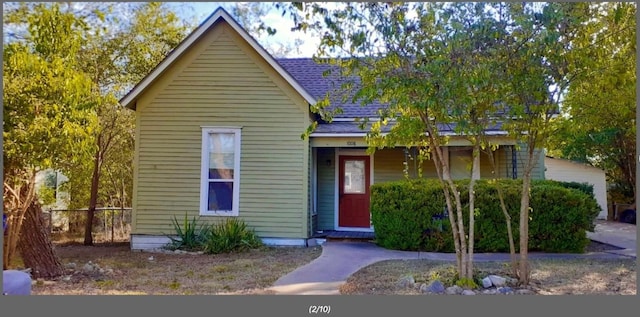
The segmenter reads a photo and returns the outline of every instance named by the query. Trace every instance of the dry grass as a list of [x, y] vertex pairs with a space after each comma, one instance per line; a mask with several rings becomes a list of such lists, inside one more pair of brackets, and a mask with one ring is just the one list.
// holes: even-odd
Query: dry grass
[[[530, 289], [538, 294], [547, 295], [580, 294], [635, 295], [637, 291], [636, 278], [636, 259], [612, 260], [580, 260], [536, 260], [531, 262], [532, 272]], [[342, 294], [379, 295], [393, 295], [404, 294], [408, 295], [421, 294], [418, 289], [400, 287], [397, 283], [399, 279], [407, 275], [412, 275], [416, 281], [417, 285], [430, 282], [436, 278], [440, 279], [446, 286], [451, 286], [447, 282], [453, 279], [454, 271], [451, 263], [425, 260], [390, 260], [376, 263], [366, 267], [353, 274], [340, 289]], [[493, 262], [484, 262], [474, 264], [480, 275], [495, 274], [508, 277], [508, 267], [505, 263]]]
[[[68, 275], [52, 281], [38, 281], [34, 284], [32, 294], [37, 295], [174, 295], [238, 293], [268, 294], [263, 289], [272, 285], [279, 277], [316, 258], [321, 254], [321, 248], [273, 248], [267, 247], [242, 253], [214, 255], [170, 254], [130, 251], [128, 243], [107, 244], [90, 247], [74, 244], [56, 245], [56, 251], [65, 265], [72, 262], [77, 264], [76, 270], [68, 270]], [[90, 261], [105, 269], [104, 273], [97, 272], [88, 274], [82, 273], [83, 266]]]

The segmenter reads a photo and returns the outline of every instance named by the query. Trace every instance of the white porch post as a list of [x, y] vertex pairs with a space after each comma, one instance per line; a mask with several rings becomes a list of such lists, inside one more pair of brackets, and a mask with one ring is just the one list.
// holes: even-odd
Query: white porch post
[[445, 180], [448, 180], [451, 173], [451, 169], [452, 169], [451, 163], [449, 159], [449, 148], [448, 146], [444, 146], [443, 148], [442, 146], [442, 152], [443, 160], [449, 168], [449, 172], [448, 174], [444, 174], [442, 175]]
[[[473, 158], [472, 178], [472, 179], [476, 180], [480, 179], [480, 153], [478, 153], [478, 155], [474, 157]], [[472, 155], [473, 157], [473, 153], [472, 151]]]

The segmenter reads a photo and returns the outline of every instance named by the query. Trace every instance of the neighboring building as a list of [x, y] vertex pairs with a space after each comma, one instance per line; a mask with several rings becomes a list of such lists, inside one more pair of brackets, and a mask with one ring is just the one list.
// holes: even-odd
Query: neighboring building
[[[200, 220], [213, 222], [223, 217], [240, 217], [268, 244], [303, 245], [318, 230], [372, 231], [369, 203], [369, 186], [374, 183], [402, 179], [406, 161], [413, 175], [418, 167], [409, 159], [414, 149], [400, 147], [376, 151], [373, 155], [366, 154], [365, 132], [358, 128], [356, 117], [375, 117], [375, 105], [366, 108], [356, 104], [342, 104], [344, 111], [331, 123], [321, 122], [309, 139], [301, 139], [301, 135], [316, 118], [309, 108], [331, 88], [331, 79], [321, 76], [327, 65], [318, 65], [310, 59], [274, 59], [223, 10], [219, 9], [177, 47], [120, 102], [136, 112], [136, 144], [131, 245], [133, 249], [155, 248], [170, 242], [165, 235], [173, 232], [172, 217], [198, 216]], [[497, 127], [488, 132], [496, 143], [501, 145], [496, 154], [498, 177], [516, 178], [524, 167], [525, 149], [515, 150], [514, 141]], [[468, 141], [443, 128], [452, 137], [446, 154], [451, 162], [453, 178], [470, 178], [471, 153]], [[480, 177], [493, 175], [487, 159], [482, 157]], [[433, 162], [424, 162], [424, 177], [436, 177]], [[533, 173], [534, 178], [544, 178], [543, 154]]]
[[547, 156], [544, 160], [544, 164], [546, 168], [545, 175], [546, 179], [561, 181], [571, 182], [588, 183], [593, 185], [594, 195], [601, 209], [597, 219], [607, 219], [608, 209], [606, 176], [605, 171], [587, 164]]
[[36, 173], [36, 189], [39, 193], [43, 193], [43, 189], [49, 191], [53, 196], [53, 201], [42, 206], [43, 211], [47, 217], [52, 217], [54, 218], [46, 220], [55, 228], [60, 228], [63, 230], [68, 230], [68, 218], [61, 213], [51, 212], [53, 210], [68, 209], [69, 193], [60, 189], [61, 185], [68, 181], [68, 178], [59, 171], [51, 169], [45, 169], [47, 170], [40, 171]]

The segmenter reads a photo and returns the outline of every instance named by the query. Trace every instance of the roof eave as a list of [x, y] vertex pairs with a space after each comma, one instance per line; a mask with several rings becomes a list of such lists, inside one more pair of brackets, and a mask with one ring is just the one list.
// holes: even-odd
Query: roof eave
[[[367, 136], [367, 132], [353, 132], [339, 133], [323, 132], [317, 133], [319, 132], [314, 132], [310, 134], [310, 137], [363, 137]], [[505, 131], [487, 131], [485, 134], [488, 136], [507, 136], [510, 134]], [[454, 132], [446, 131], [439, 134], [442, 136], [465, 136]], [[384, 136], [388, 135], [388, 132], [384, 132], [380, 134]]]

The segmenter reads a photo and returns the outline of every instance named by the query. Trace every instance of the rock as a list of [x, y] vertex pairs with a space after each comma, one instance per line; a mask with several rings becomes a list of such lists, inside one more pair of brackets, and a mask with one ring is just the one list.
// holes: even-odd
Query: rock
[[65, 264], [65, 268], [71, 270], [75, 270], [77, 267], [76, 263], [72, 262]]
[[460, 294], [463, 295], [476, 295], [476, 293], [474, 291], [470, 290], [465, 290]]
[[500, 287], [496, 290], [501, 294], [513, 294], [513, 289], [509, 287]]
[[99, 272], [100, 274], [104, 274], [105, 272], [105, 270], [101, 268], [100, 267]]
[[445, 293], [451, 295], [457, 295], [462, 293], [463, 291], [464, 290], [460, 287], [456, 285], [446, 288]]
[[482, 283], [484, 288], [491, 288], [489, 287], [493, 286], [491, 279], [488, 277], [486, 277], [482, 279]]
[[398, 282], [398, 286], [402, 287], [403, 288], [411, 288], [415, 287], [415, 280], [413, 276], [409, 275], [401, 278]]
[[147, 259], [150, 261], [154, 261], [154, 257], [152, 256]]
[[71, 276], [69, 275], [65, 276], [62, 278], [62, 280], [67, 282], [71, 280]]
[[422, 283], [419, 288], [420, 292], [423, 293], [429, 293], [428, 285], [424, 283]]
[[506, 278], [495, 275], [489, 275], [488, 277], [493, 285], [497, 287], [500, 287], [505, 286], [506, 282]]
[[110, 268], [106, 270], [106, 274], [109, 274], [110, 275], [114, 273], [114, 270]]
[[203, 255], [204, 253], [204, 251], [199, 251], [195, 253], [198, 255]]
[[489, 295], [495, 295], [497, 292], [497, 290], [493, 288], [489, 289], [487, 289], [482, 291], [482, 294]]
[[528, 289], [519, 289], [515, 291], [516, 294], [521, 295], [534, 295], [536, 294], [532, 291]]
[[91, 263], [92, 262], [88, 262], [88, 263], [84, 265], [82, 271], [87, 274], [91, 273], [93, 272], [95, 268], [94, 267]]
[[507, 278], [507, 281], [508, 285], [515, 286], [518, 284], [518, 279], [514, 278]]
[[445, 288], [443, 284], [438, 280], [434, 280], [436, 281], [431, 282], [427, 287], [428, 292], [433, 293], [443, 293], [445, 292]]

